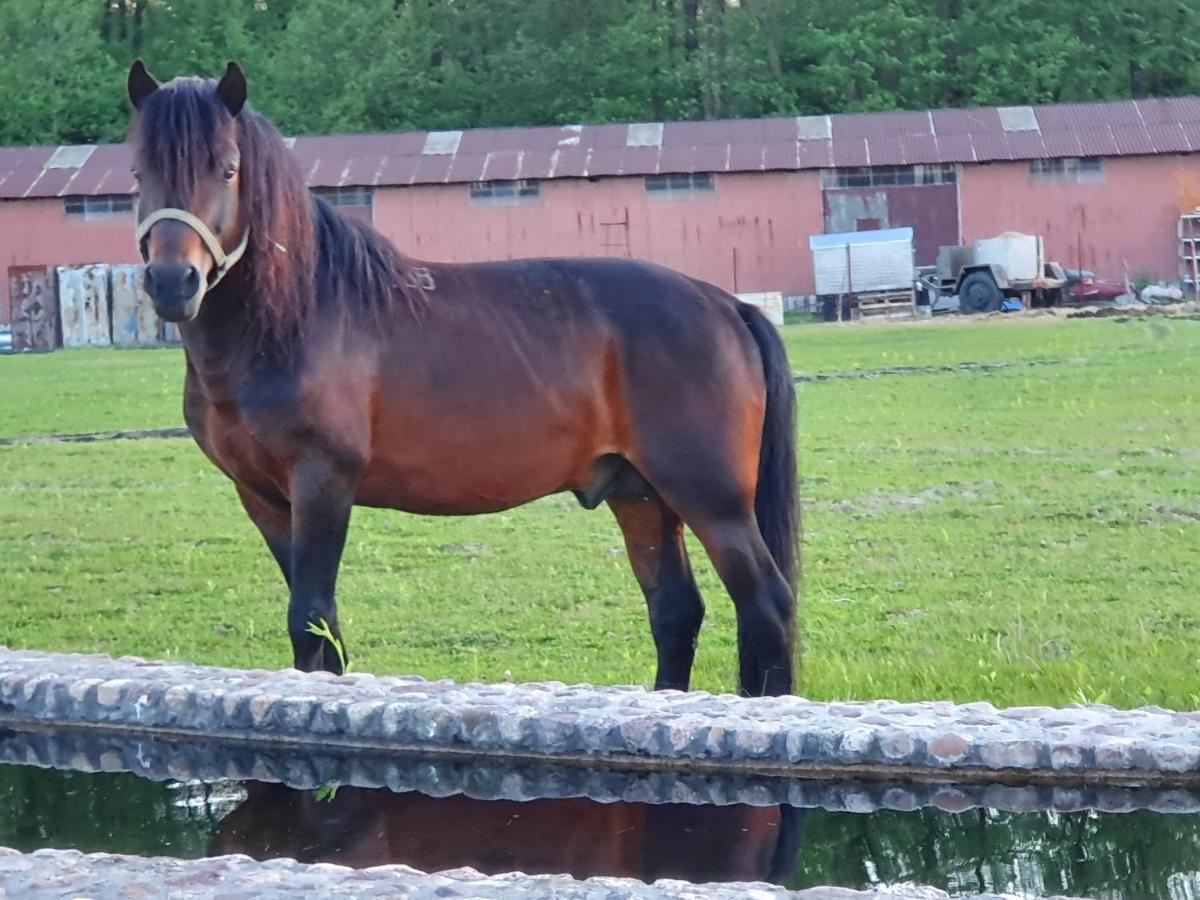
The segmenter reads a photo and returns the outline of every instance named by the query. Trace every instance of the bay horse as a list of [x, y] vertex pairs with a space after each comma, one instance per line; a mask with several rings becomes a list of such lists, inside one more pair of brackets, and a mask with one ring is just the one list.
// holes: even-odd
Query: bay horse
[[580, 879], [602, 876], [633, 878], [648, 882], [666, 878], [700, 882], [735, 881], [784, 883], [793, 873], [802, 840], [805, 810], [788, 806], [653, 804], [630, 802], [602, 803], [588, 799], [482, 800], [459, 795], [437, 798], [417, 793], [340, 786], [330, 798], [278, 784], [249, 782], [247, 798], [223, 818], [209, 842], [207, 855], [245, 854], [260, 861], [284, 857], [307, 863], [332, 863], [358, 868], [402, 864], [430, 873], [468, 866], [488, 875], [519, 871], [529, 874], [568, 874]]
[[[635, 576], [644, 592], [657, 653], [656, 688], [687, 689], [704, 608], [685, 550], [683, 525], [695, 532], [736, 605], [740, 690], [748, 695], [789, 693], [793, 687], [793, 630], [799, 535], [794, 386], [783, 342], [764, 315], [721, 290], [666, 268], [623, 258], [539, 259], [452, 265], [409, 259], [370, 226], [342, 215], [307, 190], [301, 171], [275, 127], [247, 105], [247, 78], [234, 62], [219, 81], [181, 77], [161, 85], [138, 60], [128, 74], [127, 91], [134, 110], [130, 131], [139, 191], [137, 238], [145, 263], [144, 287], [161, 319], [179, 324], [186, 360], [184, 419], [201, 450], [228, 477], [281, 569], [290, 591], [287, 621], [296, 669], [344, 671], [334, 587], [354, 504], [427, 514], [470, 515], [504, 510], [556, 492], [571, 491], [587, 509], [606, 502], [619, 521]], [[324, 619], [334, 640], [312, 633]]]

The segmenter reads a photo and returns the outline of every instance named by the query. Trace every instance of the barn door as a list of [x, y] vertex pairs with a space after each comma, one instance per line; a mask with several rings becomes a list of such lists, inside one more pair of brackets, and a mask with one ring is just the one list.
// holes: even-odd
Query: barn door
[[109, 267], [103, 263], [76, 267], [57, 267], [58, 289], [62, 325], [63, 347], [79, 347], [91, 345], [105, 346], [111, 344], [111, 335], [109, 313]]
[[112, 325], [112, 342], [121, 346], [140, 346], [153, 345], [159, 343], [159, 328], [152, 302], [141, 288], [143, 267], [139, 265], [114, 265], [111, 269]]
[[14, 351], [41, 350], [52, 350], [59, 345], [59, 323], [58, 306], [52, 270], [45, 266], [14, 266], [9, 268], [9, 294], [12, 305], [12, 335]]

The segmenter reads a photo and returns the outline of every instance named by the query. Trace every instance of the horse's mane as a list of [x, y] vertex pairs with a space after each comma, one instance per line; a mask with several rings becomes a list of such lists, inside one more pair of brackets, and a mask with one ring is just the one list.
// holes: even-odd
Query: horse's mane
[[[305, 337], [319, 310], [333, 304], [345, 315], [365, 313], [385, 320], [398, 304], [413, 313], [423, 298], [409, 286], [409, 264], [396, 247], [374, 229], [342, 215], [308, 191], [300, 167], [276, 128], [263, 116], [246, 105], [236, 118], [240, 153], [240, 207], [250, 230], [247, 252], [238, 265], [252, 292], [251, 312], [263, 336], [287, 342]], [[220, 134], [231, 115], [217, 95], [215, 81], [180, 77], [150, 95], [140, 108], [132, 135], [141, 164], [158, 173], [172, 189], [173, 200], [186, 210], [196, 190], [197, 174], [220, 166]]]

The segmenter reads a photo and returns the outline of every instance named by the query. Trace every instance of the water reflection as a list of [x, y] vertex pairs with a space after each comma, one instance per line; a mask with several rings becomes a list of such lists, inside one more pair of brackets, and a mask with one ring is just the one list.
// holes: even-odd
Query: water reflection
[[128, 774], [89, 774], [7, 765], [0, 767], [0, 845], [26, 850], [44, 847], [187, 857], [233, 852], [362, 866], [402, 862], [428, 871], [468, 865], [490, 873], [510, 870], [693, 880], [771, 880], [797, 889], [824, 883], [859, 888], [905, 883], [929, 884], [956, 894], [987, 892], [1191, 900], [1200, 894], [1200, 816], [1146, 812], [1016, 813], [977, 809], [955, 814], [928, 808], [912, 812], [850, 813], [776, 806], [696, 806], [680, 804], [601, 803], [580, 799], [511, 802], [349, 788], [320, 792], [252, 782], [153, 782]]
[[286, 856], [306, 862], [335, 862], [356, 867], [402, 863], [429, 872], [467, 865], [490, 875], [518, 870], [530, 874], [569, 873], [577, 877], [618, 876], [653, 881], [663, 877], [696, 881], [783, 881], [794, 867], [802, 811], [790, 807], [700, 806], [682, 804], [600, 803], [584, 799], [535, 800], [523, 802], [472, 799], [460, 796], [437, 798], [416, 794], [340, 787], [335, 793], [293, 790], [279, 785], [251, 784], [247, 799], [222, 821], [209, 848], [211, 853], [244, 853], [258, 859]]

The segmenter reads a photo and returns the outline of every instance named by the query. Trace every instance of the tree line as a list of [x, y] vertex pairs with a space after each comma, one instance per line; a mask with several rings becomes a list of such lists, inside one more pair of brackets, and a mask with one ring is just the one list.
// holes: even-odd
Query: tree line
[[1107, 99], [1200, 92], [1200, 4], [1192, 0], [763, 0], [0, 0], [0, 145], [121, 140], [129, 120], [122, 83], [131, 59], [142, 56], [159, 78], [183, 74], [219, 74], [228, 58], [242, 61], [250, 76], [253, 102], [289, 134], [742, 117]]

